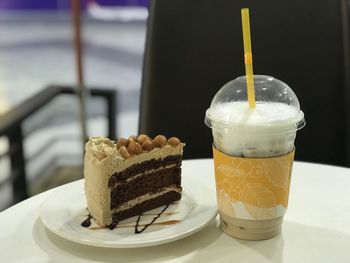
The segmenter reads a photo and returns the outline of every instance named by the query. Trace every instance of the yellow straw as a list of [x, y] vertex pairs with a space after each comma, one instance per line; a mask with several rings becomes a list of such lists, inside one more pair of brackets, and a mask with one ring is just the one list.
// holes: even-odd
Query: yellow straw
[[253, 64], [251, 48], [250, 26], [249, 13], [249, 9], [247, 8], [243, 8], [242, 10], [241, 8], [242, 26], [243, 32], [244, 54], [245, 67], [247, 82], [247, 87], [248, 99], [249, 107], [254, 109], [256, 105], [255, 100], [254, 80], [253, 75]]

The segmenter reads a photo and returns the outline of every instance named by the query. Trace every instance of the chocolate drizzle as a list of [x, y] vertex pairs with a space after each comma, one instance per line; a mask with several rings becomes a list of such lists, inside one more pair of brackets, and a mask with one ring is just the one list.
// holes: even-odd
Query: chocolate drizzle
[[81, 226], [86, 227], [90, 227], [91, 226], [91, 222], [92, 216], [89, 214], [87, 219], [82, 222], [81, 225]]
[[111, 230], [115, 229], [118, 223], [118, 221], [114, 221], [116, 222], [112, 222], [110, 225], [106, 226]]
[[[156, 223], [154, 222], [163, 214], [173, 214], [178, 212], [173, 212], [165, 213], [166, 209], [170, 206], [166, 205], [162, 210], [162, 211], [157, 214], [153, 214], [157, 216], [155, 216], [150, 223], [140, 225], [139, 223], [141, 218], [143, 214], [139, 215], [135, 225], [120, 225], [121, 228], [126, 227], [133, 227], [135, 228], [134, 232], [135, 234], [139, 234], [146, 230], [149, 226], [154, 225], [172, 225], [177, 223], [181, 221], [179, 220], [172, 220]], [[85, 220], [81, 223], [81, 226], [84, 227], [94, 230], [98, 229], [102, 229], [105, 227], [95, 227], [89, 228], [91, 226], [91, 222], [92, 216], [89, 214]], [[116, 225], [118, 225], [119, 221], [116, 221], [111, 223], [111, 224], [106, 226], [107, 229], [113, 230], [118, 227], [120, 227]], [[138, 229], [140, 226], [144, 227], [140, 230]], [[149, 215], [153, 215], [151, 214], [146, 214]]]
[[156, 215], [151, 222], [145, 225], [144, 226], [141, 230], [138, 230], [139, 222], [142, 215], [142, 214], [138, 216], [138, 217], [135, 227], [135, 234], [139, 234], [143, 232], [144, 231], [156, 221], [165, 211], [169, 206], [170, 205], [166, 205], [160, 213]]

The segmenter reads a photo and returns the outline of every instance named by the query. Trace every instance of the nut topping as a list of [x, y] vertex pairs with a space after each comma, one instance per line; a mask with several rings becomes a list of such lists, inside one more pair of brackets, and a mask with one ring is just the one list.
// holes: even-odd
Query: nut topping
[[134, 141], [137, 142], [137, 137], [133, 135], [131, 137], [130, 135], [128, 139], [129, 143]]
[[175, 147], [181, 143], [179, 139], [176, 137], [171, 137], [170, 139], [169, 137], [168, 144], [169, 144], [174, 147]]
[[135, 155], [138, 155], [142, 153], [152, 151], [156, 147], [161, 148], [167, 145], [174, 147], [178, 146], [182, 142], [176, 137], [172, 137], [167, 140], [167, 139], [164, 135], [160, 135], [156, 136], [153, 140], [145, 134], [141, 134], [138, 136], [130, 136], [128, 139], [124, 138], [119, 138], [116, 143], [117, 148], [124, 159], [127, 159]]
[[157, 147], [162, 147], [166, 145], [167, 141], [166, 137], [162, 135], [159, 135], [155, 137], [153, 143], [154, 141], [154, 145]]
[[137, 141], [142, 145], [143, 142], [148, 139], [148, 140], [152, 140], [147, 136], [148, 135], [142, 134], [137, 137]]
[[154, 146], [154, 143], [150, 140], [152, 139], [145, 139], [141, 145], [141, 146], [144, 151], [149, 151], [153, 150]]
[[128, 147], [129, 141], [127, 139], [123, 138], [119, 138], [116, 144], [116, 146], [118, 150], [123, 146]]
[[126, 147], [125, 146], [121, 146], [123, 147], [120, 147], [119, 152], [122, 156], [124, 159], [128, 159], [130, 156], [130, 155]]
[[130, 155], [137, 155], [141, 153], [142, 152], [141, 145], [137, 142], [133, 141], [131, 142], [130, 142], [127, 149]]

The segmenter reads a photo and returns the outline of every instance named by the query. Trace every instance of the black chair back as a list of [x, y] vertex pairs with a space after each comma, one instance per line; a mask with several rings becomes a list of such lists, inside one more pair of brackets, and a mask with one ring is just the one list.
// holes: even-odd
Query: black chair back
[[255, 74], [271, 75], [286, 82], [296, 93], [306, 117], [307, 126], [298, 132], [296, 143], [296, 159], [307, 161], [350, 166], [350, 122], [350, 106], [348, 12], [346, 0], [293, 0], [265, 0], [243, 1], [221, 0], [151, 0], [143, 72], [140, 112], [139, 131], [153, 136], [157, 134], [176, 135], [186, 142], [185, 158], [194, 158], [211, 157], [211, 130], [204, 125], [204, 116], [213, 96], [223, 84], [236, 77], [244, 74], [242, 33], [240, 11], [241, 7], [250, 7], [250, 12], [254, 70]]

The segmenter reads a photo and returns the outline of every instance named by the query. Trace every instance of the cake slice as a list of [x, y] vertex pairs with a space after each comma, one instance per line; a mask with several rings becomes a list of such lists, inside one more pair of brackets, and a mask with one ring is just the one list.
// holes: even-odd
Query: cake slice
[[169, 204], [180, 199], [182, 190], [181, 185], [181, 167], [184, 144], [177, 138], [173, 137], [167, 140], [165, 136], [159, 135], [153, 139], [150, 138], [146, 135], [132, 136], [127, 139], [121, 137], [116, 143], [105, 137], [91, 137], [85, 147], [86, 151], [84, 161], [85, 193], [88, 209], [91, 217], [93, 217], [100, 226], [115, 226], [118, 222], [127, 218], [142, 214], [144, 212], [161, 206]]

